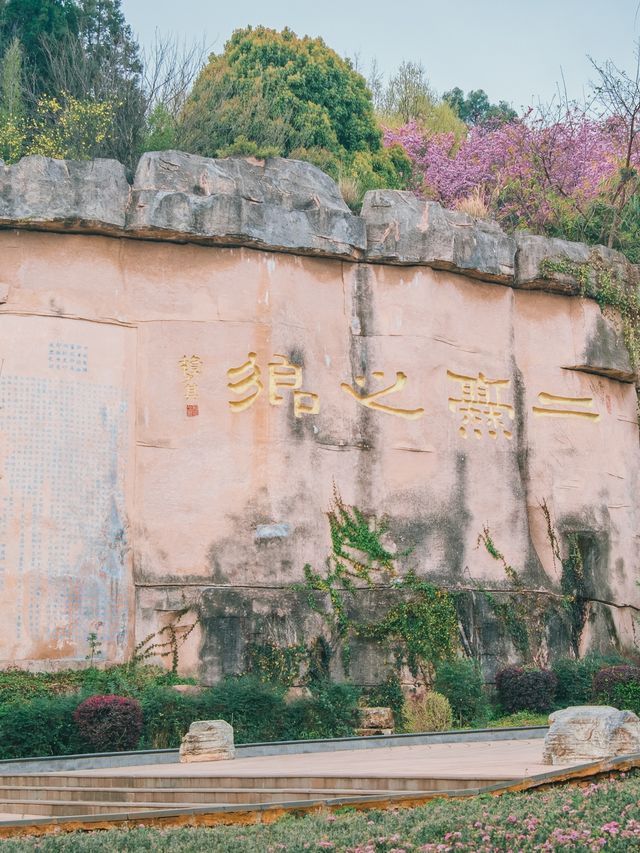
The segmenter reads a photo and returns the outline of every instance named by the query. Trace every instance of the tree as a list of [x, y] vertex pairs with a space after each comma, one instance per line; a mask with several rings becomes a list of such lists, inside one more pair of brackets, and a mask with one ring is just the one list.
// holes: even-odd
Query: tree
[[371, 96], [363, 77], [354, 70], [350, 62], [340, 57], [319, 38], [298, 38], [289, 28], [279, 32], [264, 27], [248, 28], [235, 31], [221, 55], [213, 55], [197, 79], [184, 109], [183, 139], [191, 150], [209, 156], [214, 156], [235, 142], [241, 136], [258, 145], [273, 147], [284, 157], [297, 148], [326, 150], [337, 156], [356, 151], [380, 151], [381, 133], [375, 121]]
[[482, 89], [469, 91], [466, 99], [463, 91], [459, 87], [455, 88], [443, 94], [443, 100], [453, 108], [461, 120], [467, 125], [474, 126], [490, 123], [497, 124], [510, 122], [517, 120], [517, 114], [506, 101], [501, 101], [497, 104], [491, 104], [487, 95]]
[[145, 119], [148, 105], [143, 92], [142, 77], [143, 69], [138, 46], [121, 10], [121, 0], [76, 0], [78, 23], [76, 32], [69, 32], [65, 38], [56, 40], [44, 34], [42, 41], [47, 60], [49, 92], [55, 96], [68, 95], [78, 100], [90, 100], [96, 103], [112, 105], [113, 129], [103, 139], [101, 155], [114, 157], [132, 168], [139, 153], [145, 129]]
[[640, 159], [640, 38], [635, 45], [635, 68], [631, 75], [610, 61], [600, 65], [590, 58], [591, 63], [598, 74], [600, 80], [593, 86], [597, 105], [622, 140], [623, 153], [613, 187], [610, 203], [613, 213], [608, 235], [607, 244], [611, 249], [623, 224], [626, 212], [631, 214], [630, 224], [637, 239], [638, 231], [638, 195], [640, 191], [640, 175], [638, 167]]
[[390, 150], [382, 148], [382, 134], [375, 118], [371, 93], [364, 79], [353, 67], [350, 61], [340, 57], [319, 38], [298, 38], [289, 28], [279, 32], [264, 27], [248, 28], [235, 31], [221, 54], [212, 56], [200, 74], [186, 102], [177, 136], [180, 147], [205, 156], [290, 156], [314, 163], [340, 182], [347, 202], [355, 209], [366, 190], [381, 187], [405, 188], [412, 163], [400, 147]]
[[421, 63], [407, 62], [402, 62], [394, 76], [390, 79], [383, 97], [383, 113], [398, 115], [404, 123], [414, 120], [420, 120], [433, 108], [436, 99], [429, 85], [425, 70]]
[[18, 38], [22, 47], [24, 57], [25, 73], [36, 95], [50, 90], [48, 51], [44, 43], [46, 39], [49, 44], [67, 42], [70, 37], [77, 36], [79, 23], [79, 9], [74, 0], [4, 0], [0, 5], [0, 49], [4, 49], [14, 38]]

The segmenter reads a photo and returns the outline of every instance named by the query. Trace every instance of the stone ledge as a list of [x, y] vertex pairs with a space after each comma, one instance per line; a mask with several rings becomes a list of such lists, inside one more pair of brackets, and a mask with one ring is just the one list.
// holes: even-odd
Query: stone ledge
[[515, 239], [507, 235], [495, 222], [478, 220], [458, 211], [445, 210], [438, 203], [417, 198], [413, 193], [393, 190], [374, 190], [365, 195], [362, 211], [367, 230], [367, 260], [401, 265], [424, 265], [439, 269], [455, 271], [486, 280], [509, 284], [514, 281]]
[[224, 245], [250, 245], [271, 250], [355, 259], [363, 257], [365, 246], [365, 230], [363, 221], [351, 213], [333, 180], [313, 165], [299, 161], [275, 158], [264, 161], [245, 158], [215, 160], [175, 151], [143, 154], [136, 171], [127, 218], [127, 232], [136, 236]]
[[144, 153], [139, 163], [132, 187], [127, 181], [124, 166], [114, 160], [64, 161], [38, 156], [27, 157], [11, 166], [0, 163], [0, 228], [44, 230], [66, 233], [103, 234], [127, 238], [227, 246], [248, 246], [270, 251], [385, 264], [426, 266], [518, 288], [571, 295], [580, 294], [581, 286], [573, 275], [548, 269], [550, 261], [588, 264], [596, 254], [602, 265], [623, 280], [638, 280], [640, 267], [630, 264], [621, 253], [602, 247], [525, 234], [507, 235], [496, 222], [479, 220], [400, 190], [376, 190], [366, 193], [360, 217], [351, 213], [334, 181], [319, 169], [306, 162], [276, 158], [264, 161], [247, 158], [210, 159], [177, 151]]
[[29, 156], [13, 165], [5, 165], [0, 159], [0, 228], [31, 228], [44, 230], [119, 233], [124, 229], [130, 192], [124, 166], [115, 160], [99, 159], [92, 161], [64, 161], [38, 156]]

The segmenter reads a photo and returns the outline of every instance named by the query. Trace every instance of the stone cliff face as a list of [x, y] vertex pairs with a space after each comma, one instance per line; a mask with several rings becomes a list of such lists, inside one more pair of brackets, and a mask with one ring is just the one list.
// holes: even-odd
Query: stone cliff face
[[[638, 439], [636, 377], [616, 316], [580, 295], [584, 272], [596, 268], [623, 282], [635, 282], [638, 273], [617, 252], [528, 235], [508, 236], [496, 226], [395, 191], [368, 192], [360, 217], [349, 212], [332, 180], [310, 165], [293, 161], [209, 160], [178, 152], [143, 155], [132, 186], [116, 162], [71, 163], [33, 157], [0, 169], [0, 411], [1, 461], [0, 578], [7, 616], [0, 657], [4, 664], [60, 665], [85, 658], [87, 634], [97, 630], [109, 660], [125, 660], [135, 642], [167, 625], [198, 623], [182, 649], [182, 664], [210, 681], [243, 668], [247, 642], [299, 643], [323, 631], [323, 622], [294, 588], [307, 562], [321, 569], [330, 545], [325, 514], [335, 485], [346, 502], [389, 521], [389, 539], [400, 552], [412, 549], [401, 565], [457, 591], [465, 645], [482, 657], [487, 671], [517, 654], [510, 633], [483, 591], [509, 587], [502, 565], [476, 544], [484, 527], [528, 589], [563, 593], [563, 567], [550, 542], [544, 506], [551, 515], [563, 554], [571, 540], [581, 552], [580, 625], [558, 615], [547, 621], [544, 639], [552, 654], [632, 646], [638, 607]], [[385, 661], [374, 644], [354, 644], [352, 676], [370, 683], [385, 675]], [[360, 614], [382, 613], [393, 599], [394, 589], [361, 590], [353, 606]]]

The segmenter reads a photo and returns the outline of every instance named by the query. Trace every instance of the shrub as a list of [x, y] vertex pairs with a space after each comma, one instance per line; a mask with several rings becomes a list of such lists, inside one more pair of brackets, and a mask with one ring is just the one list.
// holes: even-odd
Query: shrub
[[90, 697], [79, 704], [73, 715], [81, 737], [98, 751], [108, 752], [134, 749], [140, 737], [143, 721], [142, 710], [139, 700], [113, 695], [98, 695]]
[[604, 668], [595, 674], [593, 681], [593, 692], [596, 697], [602, 700], [613, 701], [614, 692], [616, 687], [620, 685], [632, 683], [640, 683], [640, 667], [629, 665], [621, 665]]
[[562, 708], [574, 705], [589, 704], [593, 699], [593, 679], [595, 674], [605, 666], [623, 663], [623, 659], [617, 656], [607, 657], [589, 655], [582, 659], [563, 658], [557, 659], [551, 667], [558, 680], [558, 685], [556, 695], [556, 706]]
[[284, 689], [275, 685], [265, 683], [253, 676], [230, 677], [201, 695], [204, 716], [200, 719], [224, 719], [234, 727], [235, 741], [239, 743], [270, 741], [282, 739], [285, 725], [286, 706], [284, 702]]
[[152, 665], [143, 665], [119, 664], [102, 668], [90, 667], [85, 669], [65, 670], [54, 672], [31, 672], [17, 668], [10, 668], [0, 671], [0, 704], [21, 700], [26, 700], [39, 696], [45, 697], [80, 694], [84, 697], [99, 694], [113, 694], [138, 697], [147, 688], [153, 685], [163, 685], [174, 683], [178, 679], [161, 667]]
[[283, 737], [287, 739], [301, 739], [343, 737], [352, 736], [359, 722], [358, 700], [361, 692], [351, 685], [326, 683], [315, 688], [313, 696], [309, 699], [303, 699], [289, 705], [284, 716], [286, 726]]
[[488, 718], [489, 709], [480, 668], [473, 660], [466, 658], [459, 658], [454, 660], [441, 663], [437, 670], [434, 685], [434, 690], [446, 697], [451, 705], [454, 720], [459, 726], [482, 726]]
[[501, 706], [508, 714], [526, 710], [541, 713], [545, 713], [551, 710], [553, 706], [557, 687], [557, 677], [551, 670], [524, 669], [510, 665], [496, 673], [496, 688]]
[[612, 690], [611, 701], [614, 706], [621, 710], [630, 710], [640, 716], [640, 682], [636, 681], [629, 681], [616, 684]]
[[508, 727], [541, 726], [548, 725], [548, 714], [538, 714], [528, 711], [520, 711], [513, 714], [500, 717], [491, 721], [491, 727], [499, 728]]
[[140, 698], [143, 714], [143, 729], [139, 749], [156, 749], [175, 748], [179, 746], [182, 738], [187, 732], [191, 723], [199, 719], [207, 719], [202, 695], [194, 696], [181, 694], [167, 687], [149, 687]]
[[423, 732], [446, 731], [452, 728], [453, 716], [451, 705], [446, 697], [436, 692], [431, 691], [420, 697], [410, 697], [404, 704], [404, 716], [406, 720], [405, 731], [410, 732]]
[[6, 759], [41, 756], [50, 756], [80, 753], [87, 751], [87, 744], [83, 741], [73, 720], [73, 713], [78, 703], [77, 698], [68, 696], [48, 697], [37, 696], [29, 701], [17, 701], [0, 705], [0, 759]]

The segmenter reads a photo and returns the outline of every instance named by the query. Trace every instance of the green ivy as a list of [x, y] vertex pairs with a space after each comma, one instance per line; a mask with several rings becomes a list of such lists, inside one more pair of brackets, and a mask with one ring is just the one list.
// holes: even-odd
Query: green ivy
[[251, 641], [245, 648], [245, 671], [258, 677], [260, 681], [290, 687], [299, 679], [301, 665], [308, 662], [309, 651], [304, 644], [281, 646], [269, 642], [260, 644]]
[[[357, 508], [345, 504], [335, 489], [333, 503], [327, 514], [331, 533], [332, 551], [326, 562], [326, 572], [322, 575], [307, 564], [304, 570], [309, 605], [323, 616], [341, 643], [343, 668], [348, 672], [350, 661], [350, 639], [355, 636], [364, 637], [382, 642], [393, 648], [398, 665], [407, 664], [414, 674], [421, 672], [431, 682], [434, 668], [439, 661], [453, 656], [457, 646], [458, 624], [453, 599], [449, 593], [421, 579], [412, 571], [400, 578], [395, 564], [397, 559], [407, 555], [409, 551], [393, 554], [383, 545], [382, 538], [388, 528], [385, 520], [369, 519]], [[361, 624], [351, 618], [349, 611], [349, 599], [355, 595], [357, 581], [369, 588], [392, 585], [395, 601], [383, 619], [376, 623]], [[324, 603], [318, 599], [317, 592], [323, 593]]]
[[406, 664], [414, 676], [421, 672], [426, 683], [430, 684], [433, 680], [435, 667], [443, 660], [451, 659], [456, 653], [458, 641], [458, 619], [453, 599], [449, 592], [419, 578], [411, 570], [394, 586], [400, 600], [393, 604], [383, 619], [379, 622], [355, 626], [357, 635], [394, 645], [398, 665]]

